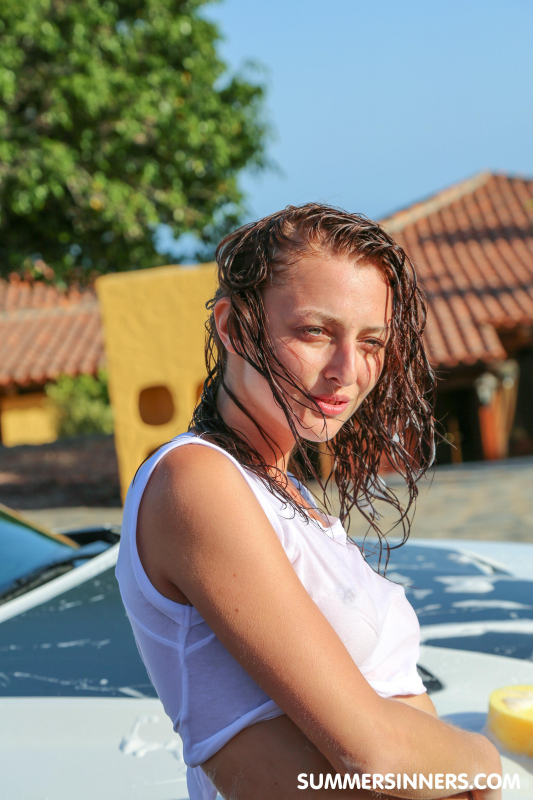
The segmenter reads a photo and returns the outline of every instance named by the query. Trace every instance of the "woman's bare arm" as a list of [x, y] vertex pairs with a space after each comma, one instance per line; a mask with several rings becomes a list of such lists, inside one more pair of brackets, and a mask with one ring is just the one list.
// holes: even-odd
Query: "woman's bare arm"
[[[160, 462], [145, 491], [140, 510], [138, 534], [150, 576], [159, 575], [186, 595], [228, 650], [260, 686], [274, 700], [339, 773], [466, 773], [470, 782], [477, 773], [502, 772], [498, 751], [485, 737], [454, 728], [402, 701], [381, 698], [367, 682], [338, 636], [300, 582], [262, 508], [236, 467], [223, 455], [214, 450], [196, 445], [185, 445], [172, 451]], [[445, 790], [393, 790], [396, 797], [439, 798], [449, 795]], [[501, 791], [487, 792], [484, 797], [501, 798]]]
[[[244, 728], [213, 756], [202, 764], [202, 768], [224, 798], [235, 800], [318, 800], [388, 800], [395, 796], [385, 791], [375, 792], [347, 782], [342, 774], [338, 775], [324, 756], [287, 715], [282, 715]], [[454, 800], [473, 800], [468, 791], [457, 792], [451, 785], [448, 791]], [[323, 775], [323, 787], [317, 789], [320, 779]], [[307, 779], [308, 787], [302, 779]]]
[[424, 692], [419, 695], [410, 695], [396, 696], [392, 699], [398, 700], [418, 709], [437, 717], [438, 715], [435, 707], [427, 692]]

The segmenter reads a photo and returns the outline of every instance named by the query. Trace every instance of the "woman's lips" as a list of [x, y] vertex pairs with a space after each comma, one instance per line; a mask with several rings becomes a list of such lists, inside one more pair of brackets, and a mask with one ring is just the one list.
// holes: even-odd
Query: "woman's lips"
[[345, 396], [337, 396], [331, 395], [329, 396], [313, 396], [313, 398], [324, 414], [328, 416], [338, 416], [344, 412], [349, 405], [350, 399]]

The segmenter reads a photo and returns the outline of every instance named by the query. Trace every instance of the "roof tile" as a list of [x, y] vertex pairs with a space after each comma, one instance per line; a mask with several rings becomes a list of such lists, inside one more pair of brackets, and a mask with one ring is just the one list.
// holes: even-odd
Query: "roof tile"
[[[507, 356], [496, 331], [522, 325], [533, 325], [533, 180], [496, 174], [483, 173], [447, 189], [386, 219], [382, 223], [412, 258], [429, 300], [427, 339], [432, 360], [436, 365], [451, 366], [499, 360]], [[14, 276], [10, 281], [0, 280], [0, 386], [42, 384], [63, 374], [94, 374], [103, 363], [104, 353], [99, 308], [94, 290], [71, 287], [67, 292], [42, 282], [31, 283]]]
[[61, 374], [95, 374], [105, 361], [99, 309], [95, 293], [91, 290], [80, 291], [73, 287], [67, 293], [42, 282], [31, 283], [14, 278], [10, 281], [0, 281], [0, 386], [42, 384], [57, 378]]
[[496, 331], [523, 325], [533, 325], [533, 180], [498, 174], [482, 173], [401, 211], [382, 221], [385, 228], [405, 249], [413, 261], [429, 301], [430, 310], [427, 337], [432, 360], [437, 365], [453, 366], [481, 361], [489, 363], [507, 356]]

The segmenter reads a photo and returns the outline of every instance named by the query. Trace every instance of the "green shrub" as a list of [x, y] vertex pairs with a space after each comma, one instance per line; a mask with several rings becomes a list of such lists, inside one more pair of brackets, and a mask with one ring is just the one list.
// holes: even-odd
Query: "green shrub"
[[74, 377], [65, 375], [59, 377], [56, 383], [48, 383], [44, 388], [55, 413], [57, 434], [60, 438], [72, 436], [100, 433], [111, 434], [113, 430], [113, 418], [109, 398], [106, 372], [101, 370], [96, 377], [88, 375], [82, 375]]

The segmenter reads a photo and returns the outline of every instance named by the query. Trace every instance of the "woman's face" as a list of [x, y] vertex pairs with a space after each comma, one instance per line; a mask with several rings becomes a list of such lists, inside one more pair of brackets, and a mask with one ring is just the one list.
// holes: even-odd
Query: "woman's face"
[[[263, 296], [269, 333], [279, 359], [299, 380], [320, 406], [324, 418], [299, 391], [284, 382], [284, 388], [291, 398], [290, 404], [298, 420], [300, 437], [310, 441], [325, 441], [333, 437], [351, 416], [374, 387], [382, 370], [392, 308], [390, 288], [382, 273], [370, 263], [354, 263], [353, 259], [341, 256], [309, 255], [283, 273], [282, 282], [264, 288]], [[249, 365], [229, 350], [228, 359], [227, 382], [263, 429], [282, 447], [292, 436], [285, 415], [274, 399], [267, 382]]]

